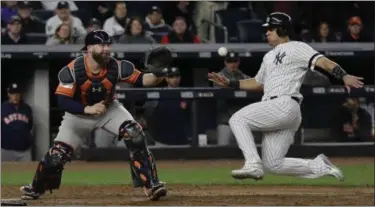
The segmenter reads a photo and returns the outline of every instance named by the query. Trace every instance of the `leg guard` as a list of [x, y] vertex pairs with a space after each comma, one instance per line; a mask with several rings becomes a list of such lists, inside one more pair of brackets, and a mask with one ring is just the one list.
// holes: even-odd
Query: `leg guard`
[[152, 154], [148, 149], [146, 145], [145, 135], [140, 125], [134, 121], [126, 121], [120, 126], [119, 137], [120, 139], [124, 139], [124, 141], [129, 151], [131, 160], [130, 162], [131, 172], [134, 187], [142, 187], [151, 188], [159, 183], [156, 166], [154, 158]]
[[33, 180], [32, 186], [35, 192], [39, 193], [43, 193], [47, 190], [50, 190], [52, 192], [53, 189], [58, 189], [61, 183], [62, 173], [64, 166], [66, 162], [70, 162], [73, 153], [73, 149], [69, 146], [61, 142], [55, 142], [54, 144], [39, 163]]

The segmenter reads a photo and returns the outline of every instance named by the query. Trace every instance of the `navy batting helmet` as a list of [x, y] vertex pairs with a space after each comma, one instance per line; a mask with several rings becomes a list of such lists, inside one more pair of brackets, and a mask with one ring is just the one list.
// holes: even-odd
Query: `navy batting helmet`
[[272, 28], [276, 28], [276, 30], [277, 34], [281, 37], [289, 36], [290, 37], [293, 33], [293, 29], [292, 20], [290, 16], [288, 14], [280, 12], [273, 12], [275, 13], [271, 13], [267, 18], [266, 21], [267, 22], [262, 25], [263, 27]]
[[85, 46], [81, 49], [83, 50], [87, 50], [87, 46], [91, 45], [100, 44], [112, 44], [112, 40], [110, 36], [103, 30], [94, 30], [96, 31], [92, 31], [86, 35], [85, 40]]

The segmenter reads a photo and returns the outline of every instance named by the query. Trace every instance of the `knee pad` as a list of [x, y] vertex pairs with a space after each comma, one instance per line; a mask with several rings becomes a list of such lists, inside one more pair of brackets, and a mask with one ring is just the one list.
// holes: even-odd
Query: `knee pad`
[[62, 172], [66, 163], [71, 161], [71, 158], [73, 154], [73, 149], [69, 146], [64, 143], [60, 142], [55, 142], [54, 144], [39, 163], [36, 173], [33, 180], [33, 187], [38, 193], [43, 193], [48, 190], [58, 189], [61, 183]]
[[149, 188], [159, 183], [155, 161], [153, 156], [151, 152], [147, 148], [145, 135], [141, 127], [138, 123], [133, 120], [128, 120], [123, 123], [120, 127], [119, 132], [119, 138], [123, 139], [130, 153], [130, 159], [131, 157], [130, 166], [131, 174], [133, 181], [134, 187], [144, 187]]
[[132, 151], [145, 148], [145, 144], [146, 138], [141, 126], [135, 121], [133, 120], [127, 120], [122, 123], [119, 129], [119, 139], [124, 139], [126, 145], [129, 150]]

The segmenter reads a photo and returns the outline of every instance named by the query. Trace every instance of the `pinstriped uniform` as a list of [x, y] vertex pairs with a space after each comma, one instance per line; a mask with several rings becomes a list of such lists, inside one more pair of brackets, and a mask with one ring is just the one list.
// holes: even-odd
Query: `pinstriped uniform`
[[[245, 159], [245, 166], [254, 165], [274, 173], [301, 176], [299, 177], [314, 178], [323, 176], [328, 170], [322, 159], [316, 158], [311, 160], [294, 158], [284, 158], [287, 152], [294, 139], [294, 135], [298, 128], [301, 122], [301, 118], [300, 103], [290, 97], [298, 97], [301, 101], [303, 97], [299, 91], [306, 73], [309, 69], [313, 70], [315, 64], [318, 58], [323, 56], [305, 43], [296, 41], [290, 41], [290, 42], [279, 44], [265, 55], [260, 69], [255, 78], [257, 82], [263, 84], [264, 88], [264, 94], [261, 102], [251, 104], [241, 109], [232, 116], [229, 122], [238, 144], [244, 155]], [[262, 160], [257, 152], [256, 147], [252, 133], [253, 130], [263, 131], [262, 156]]]

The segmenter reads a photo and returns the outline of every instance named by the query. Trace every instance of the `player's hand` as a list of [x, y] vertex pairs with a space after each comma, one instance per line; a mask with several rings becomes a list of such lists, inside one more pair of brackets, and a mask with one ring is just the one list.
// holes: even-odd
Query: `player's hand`
[[363, 80], [363, 77], [358, 77], [350, 75], [345, 75], [343, 79], [345, 87], [347, 88], [348, 92], [349, 93], [350, 93], [350, 89], [351, 87], [356, 88], [362, 88], [364, 84], [361, 80]]
[[100, 102], [95, 104], [91, 106], [86, 106], [85, 109], [84, 108], [86, 114], [99, 115], [100, 115], [106, 112], [106, 106], [104, 105], [104, 101], [102, 101]]
[[213, 73], [208, 73], [208, 79], [213, 82], [222, 87], [228, 87], [229, 83], [229, 79], [223, 76], [224, 75], [219, 75], [218, 73], [212, 72]]

